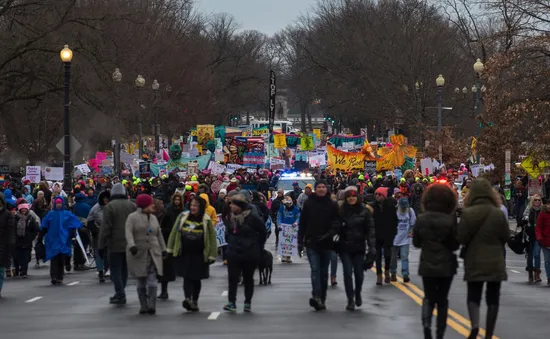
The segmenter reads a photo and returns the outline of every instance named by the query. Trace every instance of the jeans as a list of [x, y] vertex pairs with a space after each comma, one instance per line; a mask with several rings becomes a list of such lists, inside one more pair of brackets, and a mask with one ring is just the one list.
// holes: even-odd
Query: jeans
[[114, 285], [115, 289], [115, 296], [125, 297], [125, 288], [127, 284], [128, 276], [128, 271], [126, 259], [126, 253], [123, 252], [119, 253], [109, 253], [109, 260], [111, 267], [111, 273], [110, 278]]
[[382, 254], [384, 257], [384, 262], [385, 260], [384, 269], [385, 271], [389, 271], [390, 267], [392, 252], [393, 240], [390, 242], [386, 240], [382, 239], [376, 239], [376, 265], [377, 275], [382, 275], [383, 271], [382, 270]]
[[[501, 283], [500, 281], [496, 282], [486, 282], [487, 285], [486, 294], [486, 301], [488, 306], [498, 306], [499, 304]], [[467, 282], [467, 298], [468, 302], [474, 302], [477, 306], [481, 304], [483, 285], [485, 282]]]
[[338, 257], [338, 256], [336, 252], [335, 251], [331, 251], [330, 262], [330, 267], [331, 277], [337, 278]]
[[0, 267], [0, 292], [1, 292], [5, 279], [5, 269], [6, 271], [5, 267]]
[[[363, 268], [364, 262], [364, 254], [361, 252], [356, 253], [352, 253], [342, 252], [340, 256], [342, 263], [346, 295], [348, 300], [353, 300], [354, 297], [360, 296], [364, 279], [364, 272]], [[352, 276], [354, 276], [355, 280], [355, 290], [354, 287]]]
[[541, 248], [537, 240], [531, 239], [528, 244], [527, 249], [527, 270], [530, 271], [534, 269], [540, 269], [541, 265], [541, 260], [540, 256]]
[[31, 257], [31, 248], [22, 248], [18, 247], [13, 250], [13, 264], [15, 268], [15, 272], [19, 275], [24, 276], [26, 276], [28, 271], [29, 261]]
[[399, 253], [401, 260], [401, 270], [403, 276], [409, 275], [409, 258], [408, 260], [409, 253], [409, 249], [410, 245], [403, 245], [401, 246], [396, 246], [392, 247], [392, 252], [390, 272], [393, 274], [397, 274], [397, 257]]
[[545, 247], [541, 247], [544, 257], [544, 261], [545, 261], [544, 265], [546, 273], [547, 279], [550, 280], [550, 248]]
[[329, 271], [329, 267], [332, 255], [331, 251], [321, 250], [320, 251], [309, 248], [307, 248], [307, 255], [310, 266], [311, 273], [312, 295], [315, 298], [320, 298], [324, 301], [326, 298], [326, 294], [328, 286]]
[[96, 249], [94, 249], [94, 254], [96, 266], [96, 270], [99, 271], [105, 271], [105, 258], [104, 258], [99, 255], [99, 251]]
[[245, 299], [245, 303], [250, 304], [253, 296], [254, 290], [254, 273], [257, 265], [255, 261], [248, 261], [228, 258], [228, 301], [232, 303], [236, 303], [237, 289], [240, 278], [242, 273], [243, 280]]

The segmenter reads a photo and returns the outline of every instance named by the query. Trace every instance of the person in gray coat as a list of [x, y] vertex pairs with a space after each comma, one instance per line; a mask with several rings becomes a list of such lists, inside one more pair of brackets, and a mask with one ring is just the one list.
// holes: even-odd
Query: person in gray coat
[[103, 208], [103, 220], [100, 229], [98, 245], [98, 252], [101, 257], [105, 257], [105, 254], [108, 253], [111, 274], [110, 278], [114, 285], [115, 289], [115, 294], [110, 300], [110, 304], [121, 305], [126, 304], [125, 288], [127, 283], [128, 273], [126, 258], [126, 237], [125, 230], [127, 217], [136, 210], [135, 204], [129, 200], [123, 185], [118, 183], [111, 188], [111, 199], [107, 205]]
[[166, 246], [159, 223], [154, 213], [156, 208], [152, 197], [147, 194], [139, 194], [136, 199], [137, 210], [129, 215], [126, 221], [127, 262], [130, 275], [137, 278], [137, 289], [140, 305], [139, 315], [148, 313], [152, 315], [156, 313], [157, 286], [157, 276], [163, 276], [163, 257], [167, 256]]

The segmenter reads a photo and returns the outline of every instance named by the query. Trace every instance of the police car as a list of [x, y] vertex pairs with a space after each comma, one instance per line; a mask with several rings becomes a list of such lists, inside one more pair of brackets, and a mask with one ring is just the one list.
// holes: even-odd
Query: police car
[[276, 189], [278, 190], [282, 188], [285, 194], [293, 190], [292, 183], [297, 182], [302, 191], [308, 183], [314, 186], [315, 180], [310, 173], [286, 173], [281, 176], [278, 182]]

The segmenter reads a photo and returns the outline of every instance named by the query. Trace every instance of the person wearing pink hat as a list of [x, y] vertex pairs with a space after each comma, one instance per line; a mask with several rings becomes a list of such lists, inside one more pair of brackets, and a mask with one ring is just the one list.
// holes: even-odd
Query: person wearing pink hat
[[153, 198], [148, 194], [139, 194], [136, 199], [137, 210], [129, 215], [126, 221], [126, 230], [127, 252], [126, 257], [128, 269], [130, 275], [137, 278], [137, 291], [140, 304], [139, 314], [145, 314], [147, 313], [152, 315], [156, 313], [157, 286], [157, 276], [163, 276], [163, 257], [167, 256], [166, 246], [159, 223], [155, 215], [155, 206]]
[[15, 245], [13, 253], [13, 262], [15, 269], [14, 276], [20, 276], [25, 279], [27, 278], [28, 266], [34, 240], [40, 231], [38, 222], [29, 214], [30, 206], [26, 203], [20, 203], [18, 206], [18, 210], [15, 216], [15, 235], [16, 233]]

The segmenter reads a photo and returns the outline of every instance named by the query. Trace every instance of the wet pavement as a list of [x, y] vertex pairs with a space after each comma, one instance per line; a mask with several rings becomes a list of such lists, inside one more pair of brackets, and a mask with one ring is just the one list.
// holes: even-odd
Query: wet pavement
[[[226, 301], [227, 287], [225, 267], [218, 263], [212, 267], [211, 278], [203, 282], [203, 288], [199, 302], [201, 312], [194, 314], [186, 313], [181, 306], [183, 295], [181, 278], [169, 285], [170, 301], [158, 301], [156, 316], [137, 316], [139, 305], [135, 291], [135, 282], [131, 280], [127, 289], [128, 303], [125, 307], [114, 307], [107, 302], [113, 293], [112, 283], [99, 284], [95, 272], [91, 271], [71, 273], [66, 276], [64, 286], [49, 286], [48, 268], [30, 269], [29, 280], [8, 279], [3, 290], [4, 299], [0, 301], [0, 327], [4, 336], [16, 335], [18, 339], [113, 338], [202, 338], [328, 338], [354, 339], [373, 338], [423, 338], [420, 317], [420, 303], [423, 296], [421, 278], [417, 276], [419, 251], [412, 248], [410, 256], [411, 284], [399, 282], [379, 287], [375, 286], [375, 273], [368, 271], [363, 291], [364, 306], [354, 312], [344, 311], [346, 301], [341, 273], [338, 277], [339, 286], [329, 289], [327, 304], [329, 310], [315, 313], [308, 305], [310, 293], [309, 267], [305, 259], [296, 259], [293, 264], [282, 264], [276, 261], [271, 286], [256, 286], [253, 302], [253, 314], [242, 313], [243, 287], [239, 287], [238, 314], [226, 314], [221, 309]], [[543, 284], [527, 285], [524, 258], [509, 251], [507, 256], [509, 279], [502, 287], [501, 308], [496, 334], [500, 338], [541, 338], [550, 331], [547, 315], [550, 288]], [[451, 308], [446, 338], [465, 338], [469, 332], [469, 323], [466, 308], [466, 287], [460, 271], [453, 283], [449, 299]], [[482, 312], [482, 326], [486, 323]], [[274, 252], [273, 245], [267, 247]]]

